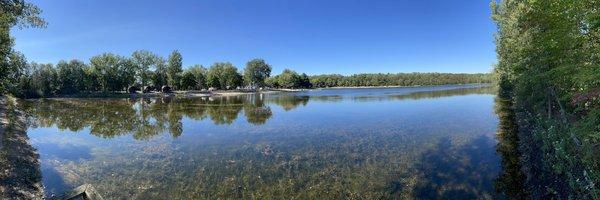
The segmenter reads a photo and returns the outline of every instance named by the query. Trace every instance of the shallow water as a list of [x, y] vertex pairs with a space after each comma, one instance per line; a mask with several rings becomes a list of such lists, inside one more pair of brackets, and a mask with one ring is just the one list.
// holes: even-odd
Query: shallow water
[[229, 198], [258, 199], [273, 198], [352, 199], [425, 198], [456, 198], [465, 199], [498, 198], [494, 183], [501, 171], [501, 156], [496, 153], [498, 119], [494, 112], [494, 93], [492, 88], [479, 86], [438, 86], [428, 87], [314, 90], [296, 93], [278, 93], [206, 98], [95, 99], [47, 100], [25, 101], [20, 103], [30, 116], [29, 144], [36, 148], [40, 158], [42, 179], [48, 197], [89, 182], [107, 199], [152, 199]]

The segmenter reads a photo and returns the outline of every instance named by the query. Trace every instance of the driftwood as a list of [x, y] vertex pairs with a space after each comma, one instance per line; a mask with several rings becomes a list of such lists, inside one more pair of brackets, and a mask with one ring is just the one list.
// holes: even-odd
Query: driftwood
[[103, 198], [94, 188], [91, 184], [84, 184], [70, 191], [59, 197], [53, 199], [60, 200], [75, 200], [79, 199], [96, 200], [103, 200]]

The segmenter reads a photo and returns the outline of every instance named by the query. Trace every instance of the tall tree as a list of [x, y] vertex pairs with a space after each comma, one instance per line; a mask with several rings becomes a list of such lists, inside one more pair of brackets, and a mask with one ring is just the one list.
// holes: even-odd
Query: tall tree
[[186, 90], [191, 90], [196, 88], [197, 82], [197, 81], [194, 75], [191, 70], [187, 70], [183, 72], [181, 79], [180, 88]]
[[176, 50], [174, 50], [170, 55], [168, 61], [167, 73], [168, 79], [168, 84], [175, 88], [178, 88], [179, 83], [182, 70], [182, 57], [180, 53]]
[[85, 64], [82, 62], [77, 60], [73, 60], [69, 62], [64, 61], [60, 61], [57, 65], [58, 85], [58, 89], [59, 93], [64, 94], [74, 94], [84, 90], [84, 79], [85, 75], [84, 72]]
[[206, 74], [206, 78], [207, 86], [210, 87], [217, 88], [221, 88], [221, 75], [225, 65], [226, 64], [217, 62], [212, 65], [211, 66], [207, 72]]
[[8, 78], [16, 78], [15, 73], [19, 73], [20, 69], [16, 66], [11, 64], [11, 55], [17, 53], [12, 49], [13, 45], [13, 39], [10, 35], [10, 29], [16, 25], [20, 28], [33, 27], [45, 27], [46, 23], [40, 16], [41, 10], [36, 6], [23, 0], [0, 0], [0, 94], [5, 92], [7, 85], [16, 83], [17, 81]]
[[120, 91], [125, 90], [127, 86], [129, 86], [133, 84], [135, 80], [135, 66], [131, 60], [123, 57], [108, 53], [106, 53], [101, 55], [92, 57], [90, 60], [92, 71], [98, 78], [101, 87], [103, 91]]
[[201, 89], [206, 87], [206, 76], [207, 70], [201, 65], [195, 65], [188, 68], [188, 70], [192, 74], [193, 74], [195, 81], [196, 82], [195, 89]]
[[242, 76], [238, 72], [236, 67], [232, 64], [228, 62], [218, 62], [213, 64], [207, 73], [206, 77], [208, 86], [217, 88], [222, 89], [231, 89], [241, 85], [242, 80]]
[[143, 87], [147, 85], [151, 78], [150, 67], [152, 66], [156, 67], [158, 56], [149, 51], [145, 50], [138, 50], [134, 52], [133, 52], [131, 57], [132, 61], [136, 68], [136, 79], [139, 84]]
[[243, 76], [245, 84], [251, 86], [255, 87], [257, 86], [262, 87], [265, 83], [265, 79], [269, 77], [271, 72], [271, 66], [268, 64], [262, 59], [254, 59], [250, 61], [249, 61], [246, 65]]
[[154, 71], [151, 76], [153, 84], [157, 87], [160, 88], [161, 86], [168, 85], [167, 80], [168, 82], [167, 69], [167, 65], [165, 59], [161, 57], [158, 57], [156, 61], [156, 68]]

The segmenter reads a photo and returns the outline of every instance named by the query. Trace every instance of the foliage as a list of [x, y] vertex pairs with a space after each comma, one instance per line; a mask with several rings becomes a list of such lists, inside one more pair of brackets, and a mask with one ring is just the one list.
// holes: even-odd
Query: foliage
[[311, 88], [312, 86], [308, 76], [305, 74], [301, 75], [294, 71], [289, 69], [285, 69], [282, 73], [276, 76], [271, 79], [268, 79], [266, 82], [268, 86], [278, 88]]
[[600, 129], [593, 119], [597, 119], [600, 104], [597, 91], [600, 87], [600, 14], [597, 8], [600, 7], [600, 0], [585, 0], [577, 1], [563, 0], [551, 1], [505, 0], [498, 3], [492, 2], [493, 17], [498, 27], [496, 38], [498, 61], [495, 70], [499, 79], [506, 89], [500, 93], [511, 95], [520, 117], [520, 130], [524, 133], [523, 137], [536, 144], [524, 144], [526, 152], [537, 156], [526, 156], [525, 163], [530, 165], [530, 171], [540, 172], [540, 176], [531, 176], [528, 180], [530, 185], [537, 185], [532, 190], [532, 195], [538, 198], [583, 199], [600, 198], [600, 190], [597, 185], [600, 181], [600, 159], [597, 155], [599, 142], [593, 139], [597, 136]]
[[159, 56], [156, 55], [149, 51], [145, 50], [139, 50], [132, 53], [131, 59], [136, 68], [136, 80], [142, 87], [147, 85], [147, 84], [151, 77], [151, 72], [149, 71], [151, 66], [155, 68], [159, 62]]
[[179, 85], [181, 77], [180, 76], [182, 72], [182, 57], [180, 53], [176, 50], [174, 51], [173, 51], [169, 57], [168, 62], [167, 70], [168, 84], [172, 86], [176, 89], [179, 89]]
[[242, 80], [242, 76], [238, 72], [236, 67], [232, 64], [228, 62], [217, 62], [212, 65], [206, 74], [207, 86], [222, 89], [232, 89], [241, 86]]
[[243, 75], [245, 84], [251, 86], [258, 86], [260, 87], [265, 85], [265, 79], [269, 77], [271, 72], [271, 66], [268, 64], [262, 59], [253, 59], [246, 64], [246, 68], [244, 69], [244, 73]]
[[78, 60], [73, 60], [69, 62], [64, 61], [60, 61], [57, 65], [58, 83], [58, 90], [60, 94], [75, 94], [85, 90], [84, 78], [86, 77], [84, 69], [86, 68], [86, 64]]
[[122, 91], [134, 83], [135, 66], [131, 60], [123, 57], [108, 53], [106, 53], [101, 55], [92, 57], [90, 60], [91, 65], [91, 69], [94, 74], [97, 74], [100, 85], [102, 91]]
[[[190, 79], [185, 81], [188, 83], [193, 83], [193, 85], [184, 84], [182, 80], [182, 86], [185, 90], [185, 88], [192, 89], [201, 89], [206, 88], [206, 76], [207, 70], [201, 65], [195, 65], [187, 68], [184, 72], [183, 79], [185, 79]], [[186, 73], [191, 75], [187, 75], [188, 77], [186, 78]], [[193, 79], [193, 82], [190, 80]]]
[[12, 49], [13, 45], [13, 39], [10, 35], [10, 29], [15, 26], [22, 28], [29, 27], [45, 27], [46, 23], [40, 16], [41, 10], [36, 6], [23, 0], [0, 0], [0, 94], [5, 92], [11, 83], [18, 82], [17, 78], [22, 69], [21, 70], [22, 65], [15, 65], [14, 63], [20, 60], [21, 54]]
[[348, 76], [344, 76], [335, 74], [329, 75], [319, 75], [310, 77], [310, 82], [316, 87], [322, 88], [323, 87], [347, 87], [370, 86], [406, 86], [429, 85], [461, 84], [478, 83], [491, 83], [491, 78], [490, 74], [462, 74], [440, 73], [412, 73], [384, 74], [380, 73], [378, 74], [356, 74]]

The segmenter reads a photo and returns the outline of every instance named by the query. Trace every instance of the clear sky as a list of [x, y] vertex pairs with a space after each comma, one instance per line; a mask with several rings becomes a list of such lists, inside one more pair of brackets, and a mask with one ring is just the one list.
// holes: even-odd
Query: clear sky
[[490, 18], [489, 0], [389, 0], [296, 0], [292, 1], [276, 0], [191, 0], [187, 1], [109, 0], [88, 1], [74, 0], [37, 0], [31, 1], [43, 10], [42, 16], [49, 23], [46, 29], [14, 29], [12, 33], [16, 40], [15, 48], [24, 53], [30, 61], [55, 63], [60, 60], [81, 59], [87, 62], [90, 57], [105, 52], [128, 56], [135, 50], [146, 49], [165, 57], [176, 48], [182, 53], [184, 65], [203, 64], [206, 68], [216, 61], [229, 61], [241, 69], [251, 58], [263, 58], [273, 66], [273, 72], [278, 75], [285, 67], [309, 74], [334, 73], [342, 74], [384, 72], [464, 72], [468, 73], [489, 72], [496, 60], [493, 39], [495, 27]]

